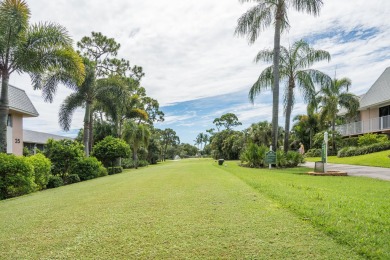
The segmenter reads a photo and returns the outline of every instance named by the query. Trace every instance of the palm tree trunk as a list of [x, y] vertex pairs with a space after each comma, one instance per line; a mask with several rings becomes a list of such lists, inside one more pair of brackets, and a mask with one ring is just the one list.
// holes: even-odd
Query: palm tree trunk
[[332, 122], [332, 149], [333, 151], [331, 152], [336, 153], [336, 148], [334, 136], [336, 135], [334, 135], [335, 131], [335, 119], [333, 119]]
[[288, 89], [286, 109], [285, 128], [284, 145], [284, 152], [287, 153], [289, 149], [289, 139], [290, 123], [290, 119], [292, 110], [293, 100], [293, 86], [291, 86], [291, 81], [288, 88]]
[[84, 120], [84, 134], [83, 139], [85, 156], [89, 158], [90, 148], [89, 144], [90, 140], [90, 135], [89, 137], [90, 132], [89, 130], [90, 124], [90, 120], [91, 104], [87, 100], [86, 105]]
[[2, 80], [2, 84], [0, 100], [0, 152], [6, 153], [7, 151], [7, 122], [9, 110], [9, 105], [8, 88], [9, 76], [7, 72], [8, 71], [3, 71], [1, 76]]
[[311, 128], [309, 131], [309, 149], [313, 148], [312, 147], [312, 139], [313, 131]]
[[94, 141], [93, 130], [93, 112], [91, 107], [90, 117], [89, 126], [89, 149], [90, 153], [91, 153]]
[[282, 12], [280, 7], [278, 7], [275, 24], [274, 42], [274, 46], [273, 69], [274, 67], [273, 76], [274, 80], [273, 85], [273, 97], [272, 120], [272, 147], [275, 152], [277, 150], [278, 142], [278, 123], [279, 101], [279, 69], [280, 47], [280, 40], [281, 26]]
[[133, 146], [133, 160], [135, 168], [136, 169], [138, 169], [138, 159], [137, 152], [138, 148], [135, 146]]

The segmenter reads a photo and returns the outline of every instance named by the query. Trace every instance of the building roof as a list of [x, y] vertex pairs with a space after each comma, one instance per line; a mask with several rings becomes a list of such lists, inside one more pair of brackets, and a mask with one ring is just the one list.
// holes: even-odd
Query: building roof
[[385, 70], [371, 87], [360, 101], [360, 110], [362, 110], [366, 109], [370, 107], [377, 106], [386, 103], [390, 102], [390, 67], [389, 67], [385, 69]]
[[[9, 106], [10, 110], [18, 112], [23, 114], [24, 116], [29, 117], [35, 117], [39, 116], [39, 114], [24, 90], [18, 88], [11, 85], [9, 85]], [[1, 91], [1, 87], [0, 85], [0, 89]]]
[[59, 140], [66, 139], [73, 140], [74, 138], [67, 137], [58, 135], [51, 134], [40, 132], [28, 130], [23, 130], [23, 142], [25, 143], [42, 144], [46, 144], [49, 138], [50, 139]]

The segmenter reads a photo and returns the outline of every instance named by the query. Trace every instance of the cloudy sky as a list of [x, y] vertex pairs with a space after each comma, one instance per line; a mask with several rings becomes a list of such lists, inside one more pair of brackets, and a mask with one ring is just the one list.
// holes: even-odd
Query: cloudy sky
[[[271, 121], [271, 93], [264, 92], [252, 106], [247, 97], [249, 89], [256, 80], [259, 74], [268, 64], [255, 64], [252, 60], [259, 50], [273, 48], [273, 29], [264, 30], [255, 44], [249, 46], [245, 38], [234, 37], [234, 31], [238, 18], [254, 4], [240, 4], [238, 0], [115, 0], [108, 1], [96, 0], [31, 0], [27, 1], [32, 13], [31, 23], [50, 21], [58, 23], [66, 27], [75, 42], [95, 31], [116, 39], [121, 45], [119, 56], [129, 60], [132, 64], [142, 66], [146, 74], [141, 84], [146, 88], [148, 95], [158, 100], [165, 115], [165, 123], [156, 124], [158, 128], [173, 128], [184, 142], [192, 143], [197, 134], [213, 127], [212, 121], [223, 114], [230, 112], [235, 113], [243, 124], [242, 128], [247, 127], [252, 123], [266, 120]], [[328, 63], [319, 63], [314, 67], [332, 75], [336, 72], [338, 77], [349, 77], [353, 83], [351, 91], [356, 94], [364, 94], [390, 63], [390, 0], [358, 0], [352, 1], [324, 0], [324, 5], [318, 18], [290, 10], [289, 15], [291, 29], [282, 36], [281, 45], [286, 46], [300, 39], [308, 40], [315, 48], [329, 51], [333, 59]], [[44, 102], [39, 91], [33, 91], [28, 75], [11, 75], [10, 83], [25, 90], [40, 114], [39, 118], [25, 119], [25, 128], [33, 130], [59, 134], [74, 135], [82, 126], [83, 112], [81, 108], [73, 117], [72, 131], [66, 133], [62, 132], [57, 122], [58, 109], [64, 98], [71, 93], [68, 89], [60, 88], [52, 105]], [[299, 99], [293, 110], [293, 115], [305, 113], [307, 107]], [[281, 115], [279, 122], [283, 126], [284, 119]]]

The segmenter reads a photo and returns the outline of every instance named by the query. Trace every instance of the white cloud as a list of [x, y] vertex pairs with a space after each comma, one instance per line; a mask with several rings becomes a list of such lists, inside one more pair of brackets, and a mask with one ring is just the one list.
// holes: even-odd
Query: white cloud
[[[147, 75], [142, 83], [146, 88], [148, 94], [157, 99], [163, 105], [240, 91], [249, 89], [266, 64], [253, 64], [253, 58], [259, 50], [273, 47], [273, 28], [264, 31], [254, 45], [249, 46], [244, 38], [238, 38], [233, 35], [237, 20], [252, 4], [241, 5], [238, 0], [215, 1], [203, 0], [145, 0], [141, 1], [131, 0], [94, 1], [90, 0], [35, 0], [27, 2], [31, 9], [33, 22], [50, 21], [65, 25], [75, 42], [95, 31], [99, 31], [121, 43], [120, 56], [130, 60], [132, 64], [142, 65]], [[390, 0], [365, 0], [349, 1], [327, 0], [324, 4], [320, 16], [316, 17], [290, 10], [289, 16], [291, 27], [289, 31], [282, 36], [282, 46], [302, 38], [326, 33], [330, 36], [317, 42], [315, 47], [329, 51], [332, 55], [332, 61], [328, 64], [321, 63], [317, 67], [332, 75], [337, 66], [337, 75], [351, 78], [353, 83], [352, 90], [358, 94], [364, 93], [389, 64], [388, 47], [390, 40], [388, 17], [390, 10]], [[43, 128], [42, 131], [58, 131], [57, 116], [59, 105], [70, 92], [66, 90], [58, 91], [54, 104], [48, 104], [36, 98], [37, 92], [33, 92], [28, 78], [11, 75], [11, 83], [26, 90], [30, 96], [34, 96], [34, 103], [40, 113], [40, 117], [25, 122], [31, 128]], [[379, 30], [369, 39], [341, 42], [338, 33], [340, 29], [347, 32], [357, 28], [375, 28]], [[256, 119], [256, 113], [261, 117], [270, 118], [269, 107], [254, 110], [246, 109], [238, 111], [241, 117], [248, 120]], [[74, 116], [72, 128], [82, 127], [83, 110], [79, 110]], [[190, 115], [175, 115], [175, 117], [166, 117], [166, 123], [170, 124], [185, 119]]]

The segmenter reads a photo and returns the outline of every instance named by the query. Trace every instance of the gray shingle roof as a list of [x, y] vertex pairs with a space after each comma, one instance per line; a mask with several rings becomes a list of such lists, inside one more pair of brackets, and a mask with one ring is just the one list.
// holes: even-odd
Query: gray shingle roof
[[383, 104], [384, 103], [390, 102], [390, 67], [389, 67], [385, 69], [385, 70], [371, 87], [360, 101], [360, 110], [370, 107]]
[[[35, 117], [39, 116], [39, 114], [35, 108], [31, 101], [27, 95], [24, 90], [18, 88], [11, 85], [9, 85], [9, 104], [10, 110], [11, 110], [22, 113], [26, 116]], [[0, 85], [0, 89], [1, 91], [1, 87]]]
[[23, 142], [27, 143], [46, 144], [49, 138], [50, 139], [59, 140], [66, 139], [73, 140], [74, 138], [67, 137], [58, 135], [51, 134], [40, 132], [28, 130], [23, 130]]

